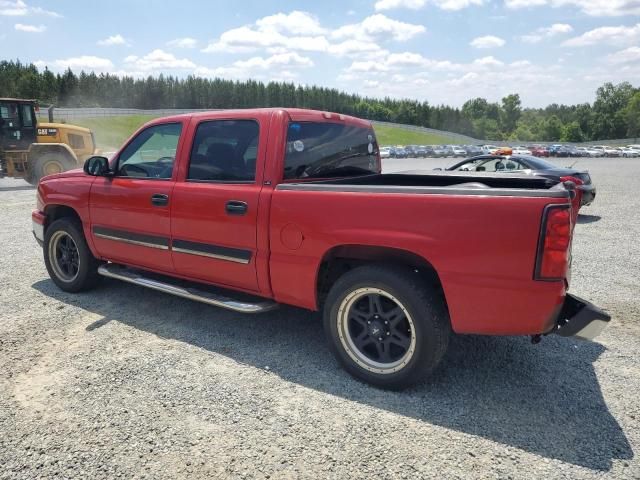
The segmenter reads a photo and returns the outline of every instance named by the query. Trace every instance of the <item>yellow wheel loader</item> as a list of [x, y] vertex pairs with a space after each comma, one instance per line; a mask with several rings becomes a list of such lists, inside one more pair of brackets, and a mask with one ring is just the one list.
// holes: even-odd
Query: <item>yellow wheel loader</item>
[[42, 177], [72, 169], [81, 167], [86, 159], [97, 153], [94, 135], [90, 129], [61, 123], [52, 123], [52, 109], [49, 110], [49, 123], [41, 123], [37, 121], [36, 113], [38, 106], [35, 100], [0, 98], [0, 177], [22, 178], [35, 186]]

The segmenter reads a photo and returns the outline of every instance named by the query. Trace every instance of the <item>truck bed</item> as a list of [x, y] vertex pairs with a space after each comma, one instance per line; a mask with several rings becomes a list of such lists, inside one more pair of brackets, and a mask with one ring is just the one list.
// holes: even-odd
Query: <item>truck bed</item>
[[528, 175], [510, 174], [471, 173], [422, 171], [409, 171], [389, 174], [367, 175], [356, 177], [287, 183], [278, 186], [278, 190], [299, 190], [386, 193], [441, 194], [459, 195], [512, 196], [568, 198], [570, 193], [556, 179], [540, 176], [533, 177]]

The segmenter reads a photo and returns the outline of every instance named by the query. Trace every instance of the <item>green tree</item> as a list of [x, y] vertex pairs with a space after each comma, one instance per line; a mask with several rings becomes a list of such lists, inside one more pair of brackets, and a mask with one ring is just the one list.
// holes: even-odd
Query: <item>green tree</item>
[[548, 141], [559, 141], [563, 133], [563, 124], [556, 115], [552, 115], [551, 117], [546, 120], [543, 126], [543, 140]]
[[625, 117], [627, 125], [627, 136], [635, 138], [640, 137], [640, 91], [637, 91], [629, 101], [627, 105], [623, 111], [623, 114]]
[[627, 133], [627, 125], [625, 116], [621, 112], [628, 104], [635, 92], [631, 84], [625, 82], [615, 85], [609, 82], [598, 88], [596, 95], [596, 99], [593, 106], [594, 118], [594, 135], [598, 138], [623, 138]]
[[502, 129], [507, 133], [511, 133], [516, 127], [517, 122], [522, 113], [521, 102], [519, 94], [510, 94], [502, 99], [501, 122]]
[[564, 142], [580, 142], [584, 141], [584, 135], [579, 123], [575, 121], [564, 126], [562, 134], [560, 140]]

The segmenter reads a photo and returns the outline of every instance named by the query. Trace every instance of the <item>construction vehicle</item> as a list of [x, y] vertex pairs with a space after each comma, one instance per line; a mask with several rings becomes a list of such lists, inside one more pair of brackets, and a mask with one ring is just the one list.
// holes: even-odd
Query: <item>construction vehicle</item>
[[86, 159], [97, 153], [94, 135], [90, 129], [62, 123], [53, 123], [53, 108], [49, 108], [49, 122], [41, 123], [37, 121], [38, 103], [34, 100], [0, 98], [0, 177], [22, 178], [34, 186], [42, 177], [81, 167]]

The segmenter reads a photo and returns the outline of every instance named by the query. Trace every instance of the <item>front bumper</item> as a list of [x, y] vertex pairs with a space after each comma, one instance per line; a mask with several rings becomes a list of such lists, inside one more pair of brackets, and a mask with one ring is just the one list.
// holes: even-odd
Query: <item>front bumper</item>
[[37, 210], [32, 212], [32, 231], [35, 238], [39, 245], [43, 247], [44, 241], [44, 226], [46, 222], [46, 216], [41, 212]]
[[572, 336], [584, 340], [592, 340], [601, 333], [611, 319], [609, 315], [599, 308], [589, 302], [571, 294], [567, 294], [562, 308], [558, 316], [554, 333], [567, 337]]

